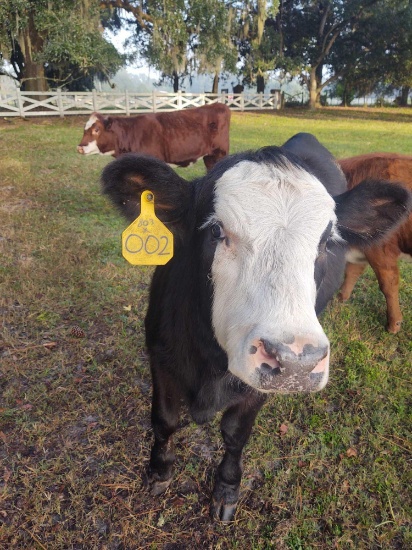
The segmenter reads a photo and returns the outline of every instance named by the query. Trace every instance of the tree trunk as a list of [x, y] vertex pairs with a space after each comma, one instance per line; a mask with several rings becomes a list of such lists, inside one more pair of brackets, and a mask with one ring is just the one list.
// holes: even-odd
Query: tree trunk
[[349, 107], [354, 96], [353, 95], [351, 88], [345, 85], [343, 93], [343, 104], [345, 107]]
[[315, 69], [312, 69], [310, 73], [309, 84], [309, 108], [311, 109], [315, 109], [318, 105], [318, 91], [317, 86], [316, 73]]
[[40, 63], [36, 63], [26, 57], [25, 60], [25, 64], [22, 81], [22, 85], [21, 87], [22, 91], [40, 91], [44, 92], [48, 91], [48, 87], [47, 82], [44, 71], [44, 66]]
[[265, 89], [265, 83], [264, 76], [260, 75], [257, 75], [257, 93], [264, 93]]
[[213, 84], [212, 89], [212, 94], [218, 94], [218, 89], [219, 77], [219, 73], [216, 72], [214, 76]]
[[173, 89], [174, 93], [177, 93], [179, 90], [179, 77], [176, 71], [174, 71], [172, 75], [173, 85]]
[[399, 105], [402, 106], [407, 106], [408, 104], [408, 100], [410, 89], [410, 87], [408, 86], [403, 86], [401, 90], [400, 100]]
[[21, 75], [22, 89], [24, 91], [46, 91], [49, 89], [45, 75], [43, 64], [34, 61], [35, 55], [41, 51], [43, 46], [43, 39], [39, 34], [35, 26], [32, 12], [30, 12], [27, 28], [23, 30], [19, 37], [19, 44], [24, 60], [24, 64]]

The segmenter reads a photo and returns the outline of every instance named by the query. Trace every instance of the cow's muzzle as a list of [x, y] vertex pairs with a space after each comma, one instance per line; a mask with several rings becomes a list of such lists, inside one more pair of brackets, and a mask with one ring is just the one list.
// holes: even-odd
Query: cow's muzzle
[[79, 145], [77, 147], [77, 152], [81, 154], [84, 154], [84, 151], [83, 146]]
[[329, 361], [329, 345], [316, 344], [304, 339], [295, 339], [292, 343], [274, 342], [261, 338], [253, 343], [249, 351], [255, 371], [253, 377], [255, 382], [254, 386], [263, 391], [285, 393], [307, 391], [316, 391], [324, 387], [328, 379]]

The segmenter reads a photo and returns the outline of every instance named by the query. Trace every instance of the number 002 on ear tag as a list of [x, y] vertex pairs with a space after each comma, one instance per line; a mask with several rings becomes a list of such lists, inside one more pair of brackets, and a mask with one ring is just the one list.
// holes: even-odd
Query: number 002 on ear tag
[[141, 212], [138, 218], [129, 225], [122, 233], [122, 253], [125, 259], [130, 263], [134, 265], [165, 265], [173, 256], [173, 235], [160, 220], [156, 217], [154, 208], [155, 204], [153, 192], [148, 191], [144, 191], [141, 196]]

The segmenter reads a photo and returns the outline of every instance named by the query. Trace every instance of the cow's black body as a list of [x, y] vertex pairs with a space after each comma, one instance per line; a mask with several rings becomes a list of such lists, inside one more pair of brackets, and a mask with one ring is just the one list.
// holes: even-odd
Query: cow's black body
[[[214, 254], [214, 246], [206, 229], [199, 229], [213, 210], [214, 182], [232, 166], [242, 160], [266, 163], [282, 163], [283, 156], [315, 175], [334, 196], [343, 193], [346, 188], [345, 178], [329, 152], [312, 135], [299, 134], [287, 142], [282, 148], [268, 147], [255, 152], [242, 153], [223, 159], [204, 177], [191, 183], [182, 180], [163, 164], [148, 158], [127, 155], [106, 167], [103, 176], [104, 191], [130, 220], [138, 215], [139, 195], [134, 188], [136, 184], [128, 176], [138, 171], [140, 192], [150, 187], [150, 182], [159, 182], [156, 191], [159, 217], [168, 223], [175, 236], [175, 256], [168, 264], [156, 269], [151, 286], [148, 312], [146, 318], [146, 341], [150, 356], [153, 385], [152, 422], [155, 440], [151, 455], [149, 476], [152, 492], [157, 494], [165, 490], [172, 478], [174, 454], [171, 436], [178, 427], [179, 410], [183, 398], [195, 422], [202, 423], [210, 420], [218, 410], [224, 410], [221, 426], [225, 447], [225, 453], [216, 475], [212, 507], [213, 516], [227, 521], [233, 517], [237, 502], [241, 477], [241, 453], [250, 435], [255, 418], [265, 399], [265, 395], [253, 389], [228, 372], [226, 354], [216, 341], [211, 322], [212, 286], [210, 270]], [[345, 246], [332, 242], [330, 252], [315, 269], [318, 290], [316, 310], [320, 313], [340, 285], [343, 273]], [[163, 203], [176, 205], [175, 211], [162, 209]]]

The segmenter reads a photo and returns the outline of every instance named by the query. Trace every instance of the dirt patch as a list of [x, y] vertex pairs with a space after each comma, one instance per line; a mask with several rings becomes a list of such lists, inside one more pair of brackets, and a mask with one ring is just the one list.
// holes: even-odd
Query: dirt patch
[[15, 127], [25, 126], [29, 125], [36, 126], [54, 126], [58, 125], [69, 126], [77, 126], [84, 123], [90, 115], [84, 114], [86, 115], [67, 115], [63, 117], [55, 116], [37, 116], [22, 118], [18, 116], [8, 117], [0, 117], [0, 126], [5, 128], [14, 126]]

